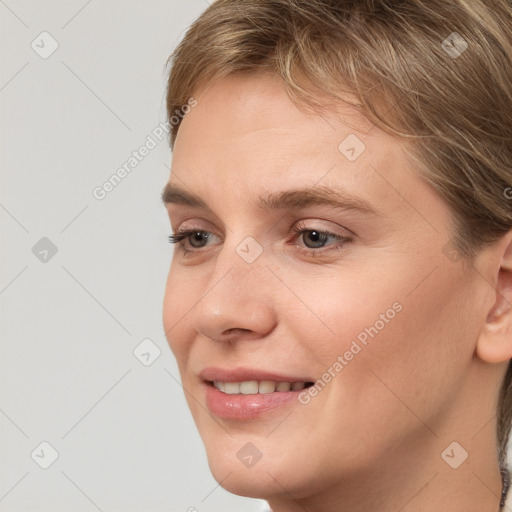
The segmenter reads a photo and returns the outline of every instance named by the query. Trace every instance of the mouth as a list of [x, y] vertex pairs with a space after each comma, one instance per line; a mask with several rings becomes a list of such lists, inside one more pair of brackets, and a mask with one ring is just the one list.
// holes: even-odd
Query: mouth
[[241, 395], [269, 394], [273, 393], [282, 392], [299, 391], [304, 389], [313, 385], [313, 382], [295, 381], [294, 382], [263, 380], [262, 381], [252, 380], [237, 382], [223, 381], [217, 380], [215, 381], [206, 381], [211, 385], [221, 392], [230, 395]]
[[310, 378], [285, 376], [262, 371], [245, 369], [225, 370], [210, 368], [202, 371], [199, 375], [202, 380], [205, 393], [206, 404], [210, 412], [218, 418], [240, 420], [250, 420], [258, 418], [262, 415], [273, 410], [283, 412], [282, 409], [291, 407], [299, 404], [298, 397], [303, 390], [315, 384]]

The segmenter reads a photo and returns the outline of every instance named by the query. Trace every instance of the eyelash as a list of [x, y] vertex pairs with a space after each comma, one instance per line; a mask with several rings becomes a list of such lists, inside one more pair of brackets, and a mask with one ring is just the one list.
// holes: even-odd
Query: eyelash
[[[296, 246], [300, 252], [310, 255], [315, 254], [320, 252], [325, 253], [342, 249], [346, 244], [352, 241], [352, 238], [338, 234], [329, 231], [309, 228], [306, 227], [305, 224], [299, 223], [292, 230], [294, 234], [293, 240], [306, 233], [315, 232], [335, 239], [338, 243], [318, 248], [311, 248]], [[183, 241], [187, 239], [190, 236], [197, 233], [210, 233], [210, 232], [198, 229], [186, 229], [188, 230], [178, 231], [172, 234], [168, 237], [170, 244], [179, 244], [179, 245], [184, 255], [195, 252], [201, 251], [204, 248], [187, 249]]]

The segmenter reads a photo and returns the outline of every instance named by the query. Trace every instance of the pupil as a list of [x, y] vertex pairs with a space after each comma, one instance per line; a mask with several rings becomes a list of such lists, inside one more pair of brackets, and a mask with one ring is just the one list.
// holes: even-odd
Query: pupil
[[311, 247], [316, 248], [321, 247], [325, 242], [325, 235], [315, 230], [313, 230], [308, 232], [307, 237], [312, 242], [309, 246], [307, 242], [306, 244], [307, 246], [311, 248]]
[[205, 233], [199, 232], [195, 232], [192, 236], [192, 238], [190, 242], [193, 247], [200, 247], [202, 246], [204, 241], [206, 241], [208, 237]]

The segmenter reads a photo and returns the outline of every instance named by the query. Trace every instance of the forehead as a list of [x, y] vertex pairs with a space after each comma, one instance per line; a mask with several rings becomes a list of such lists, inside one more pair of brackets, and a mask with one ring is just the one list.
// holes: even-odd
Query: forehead
[[199, 101], [182, 122], [174, 148], [171, 181], [181, 186], [191, 186], [197, 195], [208, 199], [210, 205], [219, 210], [232, 205], [232, 211], [249, 202], [249, 197], [262, 196], [269, 192], [301, 187], [313, 188], [320, 187], [342, 188], [374, 204], [375, 209], [395, 214], [403, 219], [418, 214], [418, 209], [426, 207], [439, 209], [445, 205], [431, 188], [419, 177], [406, 153], [403, 140], [395, 138], [374, 126], [353, 105], [341, 104], [337, 109], [323, 115], [300, 108], [291, 101], [280, 79], [268, 74], [247, 76], [231, 76], [195, 91], [193, 96]]
[[[310, 175], [317, 180], [322, 171], [325, 175], [334, 165], [341, 164], [346, 168], [345, 179], [349, 178], [349, 170], [356, 170], [363, 175], [368, 164], [392, 156], [395, 161], [401, 156], [401, 143], [376, 128], [351, 105], [340, 104], [337, 109], [324, 114], [304, 110], [291, 101], [280, 78], [267, 72], [256, 75], [231, 76], [195, 91], [193, 95], [199, 102], [184, 119], [179, 130], [173, 154], [173, 167], [208, 169], [217, 176], [236, 169], [238, 179], [247, 179], [254, 176], [276, 179], [289, 174], [306, 178]], [[348, 160], [352, 146], [364, 158]], [[344, 155], [341, 149], [350, 151]]]
[[[192, 129], [196, 138], [208, 133], [211, 140], [218, 144], [222, 138], [227, 142], [234, 137], [241, 143], [247, 136], [252, 138], [258, 133], [263, 139], [266, 135], [272, 142], [273, 135], [279, 135], [279, 141], [286, 146], [291, 142], [296, 142], [295, 146], [299, 146], [298, 141], [308, 140], [307, 152], [317, 145], [331, 145], [340, 137], [340, 120], [349, 131], [365, 133], [374, 130], [373, 124], [363, 116], [352, 104], [357, 103], [356, 97], [346, 95], [346, 103], [338, 102], [330, 107], [322, 114], [304, 104], [300, 106], [292, 101], [281, 78], [268, 72], [248, 75], [233, 75], [198, 89], [193, 96], [198, 99], [198, 104], [185, 118], [177, 135], [182, 140]], [[383, 136], [391, 140], [385, 133], [378, 132]]]

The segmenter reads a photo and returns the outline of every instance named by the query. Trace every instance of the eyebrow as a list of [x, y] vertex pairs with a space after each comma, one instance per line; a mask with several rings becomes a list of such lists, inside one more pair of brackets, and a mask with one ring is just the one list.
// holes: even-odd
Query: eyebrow
[[[343, 189], [334, 189], [327, 187], [322, 186], [313, 188], [301, 188], [269, 193], [266, 197], [258, 197], [257, 207], [262, 211], [299, 209], [311, 206], [329, 206], [344, 210], [349, 210], [369, 215], [377, 215], [381, 214], [366, 199], [356, 196]], [[198, 196], [174, 184], [167, 183], [162, 192], [162, 201], [165, 205], [178, 204], [211, 211], [207, 204]]]

